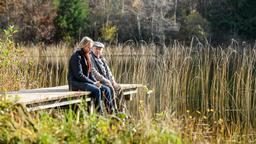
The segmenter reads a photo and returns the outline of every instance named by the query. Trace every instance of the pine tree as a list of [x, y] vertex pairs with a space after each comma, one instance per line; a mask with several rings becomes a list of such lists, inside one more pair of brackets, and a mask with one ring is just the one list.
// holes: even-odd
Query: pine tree
[[57, 5], [58, 5], [57, 17], [56, 17], [55, 21], [55, 25], [57, 29], [56, 35], [56, 39], [58, 40], [62, 40], [71, 42], [76, 39], [78, 39], [80, 35], [79, 35], [85, 28], [88, 21], [88, 11], [89, 9], [87, 0], [59, 0]]

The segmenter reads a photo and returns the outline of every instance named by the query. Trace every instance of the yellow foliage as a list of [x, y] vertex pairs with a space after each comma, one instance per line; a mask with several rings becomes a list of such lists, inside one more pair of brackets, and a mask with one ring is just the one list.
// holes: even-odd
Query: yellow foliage
[[108, 41], [112, 41], [113, 40], [115, 36], [117, 31], [118, 31], [118, 28], [114, 25], [107, 25], [103, 27], [102, 27], [100, 31], [101, 31], [101, 38], [102, 36], [103, 40]]

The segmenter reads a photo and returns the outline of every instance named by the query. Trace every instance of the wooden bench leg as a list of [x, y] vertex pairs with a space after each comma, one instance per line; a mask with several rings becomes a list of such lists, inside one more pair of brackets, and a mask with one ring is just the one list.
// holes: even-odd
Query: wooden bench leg
[[93, 100], [89, 101], [87, 103], [87, 110], [90, 116], [91, 115], [93, 114]]
[[78, 109], [77, 112], [77, 119], [76, 123], [78, 124], [80, 120], [80, 114], [81, 110]]

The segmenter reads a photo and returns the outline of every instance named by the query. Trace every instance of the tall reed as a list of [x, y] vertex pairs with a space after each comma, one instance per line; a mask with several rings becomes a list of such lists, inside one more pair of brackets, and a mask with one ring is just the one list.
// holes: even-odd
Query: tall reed
[[[158, 47], [154, 45], [145, 45], [138, 47], [125, 46], [121, 45], [105, 48], [104, 53], [114, 75], [118, 82], [123, 83], [141, 83], [147, 85], [155, 91], [153, 98], [155, 98], [155, 112], [159, 112], [170, 108], [175, 111], [183, 113], [188, 109], [195, 110], [205, 113], [210, 109], [216, 110], [214, 117], [220, 117], [240, 123], [246, 121], [248, 127], [256, 124], [252, 120], [256, 113], [255, 110], [255, 58], [256, 54], [254, 49], [250, 47], [243, 49], [235, 44], [231, 44], [228, 48], [214, 48], [209, 45], [192, 44], [189, 48], [176, 42], [171, 46], [165, 49], [165, 54], [161, 55], [157, 52]], [[64, 45], [60, 46], [50, 47], [45, 50], [40, 50], [41, 54], [35, 57], [39, 66], [38, 71], [34, 72], [39, 77], [41, 86], [49, 86], [66, 84], [67, 68], [69, 58], [73, 50], [69, 49]], [[39, 47], [34, 47], [33, 50]], [[50, 54], [50, 57], [46, 54]]]
[[[225, 126], [223, 133], [230, 136], [235, 133], [251, 135], [255, 136], [254, 132], [256, 124], [254, 118], [256, 115], [256, 102], [255, 93], [256, 95], [255, 62], [256, 52], [254, 47], [242, 47], [235, 42], [225, 48], [220, 47], [214, 48], [207, 44], [196, 43], [192, 42], [190, 46], [185, 46], [175, 41], [173, 44], [165, 49], [163, 54], [159, 54], [159, 47], [151, 44], [137, 46], [133, 45], [125, 45], [107, 46], [104, 50], [104, 54], [109, 62], [110, 67], [115, 77], [119, 83], [141, 83], [146, 85], [154, 91], [149, 103], [149, 109], [153, 115], [160, 112], [165, 111], [175, 112], [177, 117], [181, 117], [189, 111], [191, 116], [202, 116], [210, 127], [220, 122]], [[34, 69], [38, 71], [32, 71], [30, 75], [38, 78], [40, 82], [39, 86], [50, 86], [67, 84], [66, 78], [68, 61], [73, 49], [68, 49], [66, 45], [61, 45], [39, 50], [41, 55], [35, 56], [41, 59], [37, 61], [39, 67]], [[138, 109], [144, 99], [144, 94], [135, 98], [129, 107], [135, 115], [139, 115]], [[216, 127], [215, 131], [221, 130]], [[33, 50], [38, 49], [36, 45]], [[51, 53], [51, 57], [46, 56]], [[30, 57], [34, 55], [29, 53]]]

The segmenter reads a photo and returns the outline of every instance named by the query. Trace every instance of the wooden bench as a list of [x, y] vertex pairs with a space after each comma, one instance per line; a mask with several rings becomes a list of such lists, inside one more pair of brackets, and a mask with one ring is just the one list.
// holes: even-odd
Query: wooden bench
[[[51, 87], [47, 88], [40, 88], [36, 89], [22, 90], [10, 92], [5, 93], [5, 95], [9, 97], [10, 101], [11, 100], [15, 102], [13, 103], [20, 104], [26, 107], [28, 111], [33, 111], [52, 108], [65, 106], [68, 105], [80, 103], [84, 101], [86, 101], [88, 105], [88, 109], [89, 113], [93, 113], [93, 102], [91, 97], [89, 97], [90, 92], [86, 91], [69, 91], [68, 89], [68, 85], [64, 85], [64, 86]], [[126, 99], [130, 100], [132, 99], [132, 95], [136, 94], [139, 87], [143, 87], [143, 85], [139, 84], [120, 84], [121, 88], [123, 89], [123, 93]]]

